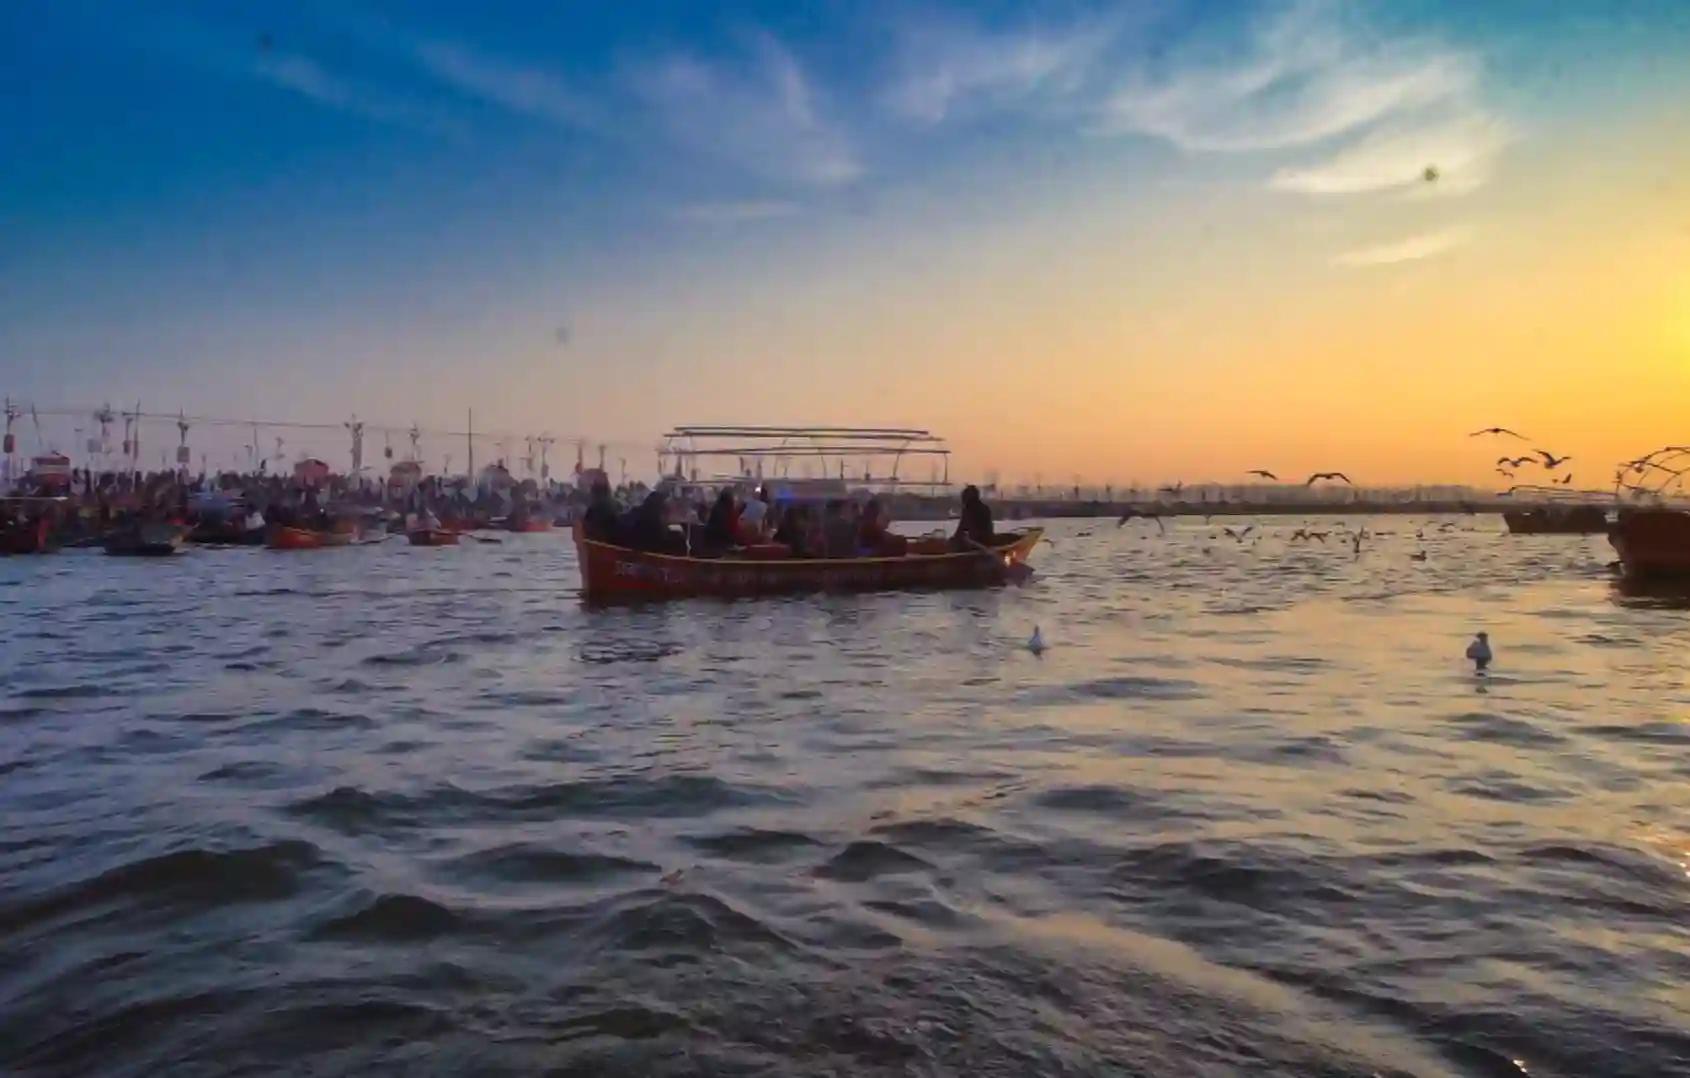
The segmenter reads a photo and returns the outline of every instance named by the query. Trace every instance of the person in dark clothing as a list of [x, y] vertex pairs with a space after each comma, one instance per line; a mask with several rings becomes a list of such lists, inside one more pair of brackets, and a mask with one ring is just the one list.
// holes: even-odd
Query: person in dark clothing
[[783, 513], [781, 522], [773, 537], [774, 541], [790, 548], [794, 557], [810, 557], [812, 552], [809, 538], [810, 524], [806, 507], [802, 505], [792, 505]]
[[705, 548], [712, 551], [723, 551], [734, 545], [736, 538], [738, 512], [732, 490], [724, 488], [718, 495], [709, 513], [703, 536]]
[[608, 481], [602, 477], [593, 483], [590, 503], [583, 517], [583, 526], [586, 537], [592, 540], [614, 543], [619, 541], [619, 510], [612, 497]]
[[667, 496], [655, 491], [648, 495], [641, 505], [630, 512], [623, 524], [626, 542], [634, 549], [656, 553], [685, 554], [685, 540], [667, 524]]
[[962, 492], [959, 524], [953, 538], [953, 545], [959, 549], [975, 549], [975, 544], [990, 545], [994, 537], [994, 528], [991, 512], [975, 486], [969, 485]]

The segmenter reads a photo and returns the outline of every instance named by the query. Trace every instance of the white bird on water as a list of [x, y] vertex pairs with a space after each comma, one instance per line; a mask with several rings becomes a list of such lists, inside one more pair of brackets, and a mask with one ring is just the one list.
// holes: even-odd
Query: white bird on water
[[1466, 657], [1475, 663], [1476, 672], [1484, 672], [1494, 656], [1488, 641], [1488, 634], [1482, 631], [1477, 633], [1475, 638], [1469, 645], [1466, 651]]
[[1027, 642], [1026, 646], [1029, 651], [1036, 655], [1040, 655], [1047, 647], [1039, 627], [1035, 626], [1031, 637]]

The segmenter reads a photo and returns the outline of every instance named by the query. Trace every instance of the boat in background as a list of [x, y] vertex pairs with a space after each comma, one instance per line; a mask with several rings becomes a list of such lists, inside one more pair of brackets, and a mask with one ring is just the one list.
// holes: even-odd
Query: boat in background
[[512, 518], [507, 521], [505, 526], [508, 531], [519, 533], [531, 533], [550, 532], [553, 528], [552, 520], [542, 517], [528, 517], [526, 518]]
[[1570, 506], [1541, 506], [1536, 508], [1504, 511], [1503, 516], [1510, 533], [1523, 535], [1534, 534], [1601, 534], [1609, 531], [1608, 511], [1598, 506]]
[[1002, 534], [992, 545], [973, 551], [954, 551], [946, 544], [914, 547], [915, 552], [901, 556], [822, 559], [746, 556], [703, 558], [639, 551], [587, 538], [579, 522], [573, 527], [585, 598], [591, 602], [641, 601], [697, 597], [737, 598], [790, 593], [971, 588], [993, 586], [1024, 577], [1030, 570], [1026, 561], [1044, 533], [1040, 528]]
[[0, 555], [20, 555], [48, 553], [58, 548], [53, 535], [56, 523], [68, 511], [68, 499], [61, 497], [0, 497]]
[[1623, 573], [1631, 579], [1690, 576], [1690, 511], [1664, 508], [1622, 509], [1608, 536], [1619, 557]]
[[265, 544], [272, 550], [309, 550], [352, 545], [357, 535], [351, 530], [316, 530], [283, 525], [271, 527]]
[[106, 536], [102, 543], [106, 554], [118, 556], [147, 557], [171, 556], [178, 552], [184, 540], [185, 530], [178, 525], [156, 522], [145, 522], [123, 527]]
[[459, 533], [448, 529], [419, 528], [407, 532], [407, 537], [410, 545], [428, 547], [453, 546], [458, 545], [460, 541]]

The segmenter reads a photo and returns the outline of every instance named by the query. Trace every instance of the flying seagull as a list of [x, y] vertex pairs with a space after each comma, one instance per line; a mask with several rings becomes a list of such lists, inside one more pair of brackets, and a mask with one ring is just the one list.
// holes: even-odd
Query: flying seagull
[[1325, 480], [1339, 480], [1346, 484], [1351, 484], [1351, 480], [1342, 472], [1319, 472], [1311, 475], [1305, 482], [1305, 486], [1311, 486], [1318, 481]]
[[1260, 477], [1265, 479], [1277, 481], [1278, 477], [1270, 471], [1261, 469], [1248, 471], [1248, 475]]
[[1428, 165], [1423, 169], [1422, 178], [1425, 182], [1429, 183], [1436, 182], [1440, 176], [1439, 170], [1434, 165]]
[[1572, 473], [1568, 473], [1560, 482], [1561, 485], [1570, 485], [1573, 481], [1574, 477]]
[[1553, 470], [1557, 468], [1564, 462], [1574, 459], [1569, 456], [1556, 457], [1553, 453], [1541, 449], [1535, 451], [1538, 455], [1542, 457], [1546, 469]]
[[1505, 435], [1524, 440], [1528, 440], [1526, 437], [1510, 429], [1497, 426], [1493, 426], [1472, 432], [1467, 436], [1474, 437], [1491, 434], [1498, 435]]
[[1515, 477], [1515, 473], [1499, 466], [1495, 470], [1504, 477], [1511, 479]]
[[1241, 543], [1247, 538], [1253, 529], [1255, 525], [1249, 525], [1238, 531], [1228, 528], [1223, 528], [1225, 534]]

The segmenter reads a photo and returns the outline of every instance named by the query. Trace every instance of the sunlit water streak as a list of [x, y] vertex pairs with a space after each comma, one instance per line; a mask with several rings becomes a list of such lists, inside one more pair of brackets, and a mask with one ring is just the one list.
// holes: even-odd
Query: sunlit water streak
[[[1057, 523], [1031, 586], [990, 592], [832, 597], [587, 611], [574, 600], [574, 555], [556, 534], [444, 550], [385, 546], [301, 554], [201, 550], [161, 564], [78, 553], [0, 561], [0, 810], [0, 1068], [48, 1073], [183, 1074], [312, 1067], [314, 1072], [1481, 1075], [1670, 1074], [1690, 1061], [1690, 847], [1689, 612], [1615, 594], [1600, 538], [1508, 538], [1493, 519], [1373, 519], [1367, 548], [1288, 542], [1297, 521], [1269, 522], [1253, 546], [1203, 524]], [[1461, 652], [1482, 627], [1498, 652], [1489, 677], [1477, 678]], [[1041, 657], [1024, 648], [1035, 624], [1051, 646]]]

